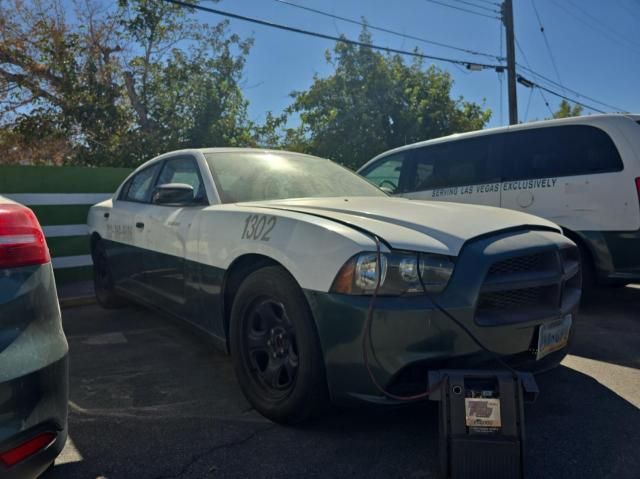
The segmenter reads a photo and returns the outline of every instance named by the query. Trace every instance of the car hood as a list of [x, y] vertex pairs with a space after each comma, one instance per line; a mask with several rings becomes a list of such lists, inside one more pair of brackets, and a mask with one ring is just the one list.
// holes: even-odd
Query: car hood
[[535, 216], [501, 208], [455, 203], [412, 200], [404, 198], [376, 197], [340, 197], [338, 198], [314, 198], [287, 200], [261, 201], [243, 205], [298, 212], [330, 219], [377, 235], [395, 249], [431, 252], [457, 256], [466, 241], [493, 232], [521, 226], [559, 231], [559, 227], [551, 222]]

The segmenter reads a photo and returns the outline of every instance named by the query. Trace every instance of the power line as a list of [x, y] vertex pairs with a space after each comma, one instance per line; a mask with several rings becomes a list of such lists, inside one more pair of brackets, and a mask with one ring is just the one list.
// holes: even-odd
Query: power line
[[577, 4], [571, 0], [565, 0], [570, 4], [577, 10], [581, 12], [583, 16], [587, 17], [604, 29], [615, 35], [619, 38], [628, 42], [636, 46], [636, 47], [640, 47], [640, 44], [636, 43], [636, 41], [622, 34], [616, 29], [609, 26], [603, 24], [602, 20], [594, 16], [581, 6]]
[[547, 36], [538, 10], [536, 5], [535, 0], [531, 0], [532, 5], [543, 37], [548, 53], [557, 78], [560, 85], [563, 90], [565, 90], [563, 85], [555, 59]]
[[528, 96], [527, 106], [525, 112], [524, 122], [527, 122], [529, 110], [534, 90], [533, 87], [530, 91], [529, 98]]
[[463, 4], [479, 9], [491, 12], [492, 13], [500, 14], [500, 11], [495, 9], [496, 8], [491, 8], [476, 4], [466, 0], [449, 0], [459, 3]]
[[607, 113], [604, 111], [599, 109], [582, 102], [576, 100], [560, 93], [544, 86], [527, 79], [519, 74], [518, 81], [526, 86], [533, 87], [543, 90], [548, 93], [568, 101], [579, 105], [583, 107], [599, 113]]
[[545, 87], [538, 84], [534, 84], [534, 86], [551, 94], [558, 97], [568, 101], [579, 105], [583, 107], [599, 113], [605, 114], [607, 112], [584, 103], [571, 98]]
[[[534, 71], [530, 69], [530, 64], [526, 55], [524, 51], [516, 38], [515, 41], [517, 48], [521, 54], [525, 62], [529, 68], [529, 71]], [[551, 108], [547, 99], [544, 94], [544, 92], [540, 89], [536, 90], [538, 91], [543, 101], [550, 113], [552, 118], [554, 115], [554, 113]]]
[[575, 95], [580, 98], [584, 98], [590, 101], [619, 112], [625, 111], [625, 110], [616, 106], [603, 102], [567, 87], [564, 87], [559, 83], [533, 70], [524, 51], [516, 38], [516, 45], [526, 64], [525, 66], [518, 63], [517, 66], [538, 78], [541, 81], [545, 81], [551, 84], [559, 87]]
[[[567, 87], [564, 87], [565, 90], [577, 96], [619, 112], [625, 111], [624, 109], [601, 101], [589, 96]], [[518, 64], [520, 68], [537, 77], [541, 80], [543, 80], [549, 83], [562, 88], [563, 86], [557, 82], [535, 71], [528, 67]]]
[[186, 8], [202, 11], [256, 24], [286, 31], [343, 43], [386, 52], [449, 63], [465, 66], [474, 65], [489, 69], [504, 68], [503, 65], [481, 63], [424, 54], [417, 51], [408, 51], [349, 39], [343, 36], [340, 37], [302, 29], [251, 17], [189, 3], [179, 0], [162, 0], [168, 3], [174, 4]]
[[[358, 41], [349, 39], [343, 36], [339, 37], [311, 31], [241, 15], [229, 12], [184, 2], [180, 0], [162, 0], [164, 1], [184, 8], [212, 13], [230, 18], [257, 24], [286, 31], [329, 40], [382, 51], [398, 54], [439, 61], [464, 66], [476, 65], [485, 68], [501, 71], [505, 68], [504, 65], [484, 64], [449, 58], [423, 54], [416, 51], [407, 51]], [[601, 113], [605, 112], [582, 102], [575, 100], [537, 83], [528, 80], [520, 75], [517, 79], [521, 82], [545, 91], [551, 94], [589, 109]]]
[[611, 41], [621, 46], [628, 48], [637, 54], [640, 54], [640, 49], [636, 49], [636, 45], [634, 44], [625, 43], [615, 36], [610, 33], [607, 29], [603, 29], [600, 25], [600, 22], [593, 24], [578, 16], [564, 5], [562, 3], [552, 0], [555, 5], [562, 10], [570, 17], [576, 20], [590, 28], [606, 37]]
[[543, 101], [550, 113], [552, 118], [555, 116], [555, 115], [549, 104], [549, 103], [541, 89], [537, 89], [537, 90], [540, 94]]
[[317, 14], [368, 28], [374, 30], [425, 43], [455, 50], [475, 55], [483, 56], [501, 61], [505, 59], [500, 57], [499, 56], [477, 51], [463, 48], [411, 35], [392, 30], [382, 27], [376, 26], [350, 18], [337, 15], [313, 8], [301, 5], [285, 0], [275, 0], [276, 2]]
[[[629, 6], [625, 6], [623, 2], [619, 2], [618, 5], [628, 13], [632, 16], [636, 18], [636, 20], [640, 21], [640, 13], [638, 12], [633, 11]], [[634, 5], [638, 5], [636, 4], [634, 3]]]
[[501, 4], [499, 3], [488, 0], [475, 0], [476, 2], [483, 3], [489, 5], [498, 6], [496, 7], [501, 7]]
[[500, 20], [500, 17], [492, 15], [489, 15], [464, 8], [438, 1], [439, 0], [424, 0], [427, 2], [447, 7], [453, 9], [461, 11], [483, 17]]

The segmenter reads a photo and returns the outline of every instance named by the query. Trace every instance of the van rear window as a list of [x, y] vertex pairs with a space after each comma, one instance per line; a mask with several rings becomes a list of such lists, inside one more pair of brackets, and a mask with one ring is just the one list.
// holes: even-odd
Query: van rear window
[[585, 125], [568, 125], [562, 126], [529, 129], [511, 132], [504, 134], [503, 160], [504, 176], [506, 180], [512, 180], [561, 176], [583, 175], [604, 172], [619, 171], [623, 169], [621, 157], [614, 143], [607, 133], [596, 127]]

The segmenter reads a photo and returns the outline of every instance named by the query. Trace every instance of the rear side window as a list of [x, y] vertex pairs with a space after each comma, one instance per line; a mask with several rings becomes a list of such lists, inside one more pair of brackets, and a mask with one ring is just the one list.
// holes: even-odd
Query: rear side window
[[153, 180], [161, 162], [157, 162], [139, 172], [129, 180], [121, 192], [120, 199], [125, 201], [142, 202], [148, 202], [150, 198], [153, 184]]
[[563, 126], [532, 129], [512, 132], [501, 135], [504, 140], [503, 156], [505, 173], [505, 180], [512, 180], [580, 175], [623, 170], [623, 165], [618, 150], [608, 134], [599, 128], [586, 125], [569, 125]]
[[490, 135], [442, 143], [423, 147], [413, 150], [413, 167], [407, 182], [407, 191], [417, 191], [445, 187], [490, 183], [500, 180], [499, 163], [493, 153], [494, 138]]

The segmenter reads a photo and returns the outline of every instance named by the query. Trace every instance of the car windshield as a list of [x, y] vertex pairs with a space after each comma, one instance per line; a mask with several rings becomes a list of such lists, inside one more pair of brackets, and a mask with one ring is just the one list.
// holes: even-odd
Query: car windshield
[[354, 173], [326, 159], [293, 153], [275, 152], [221, 152], [204, 154], [215, 181], [223, 203], [228, 203], [310, 197], [367, 196], [385, 196], [385, 193]]

